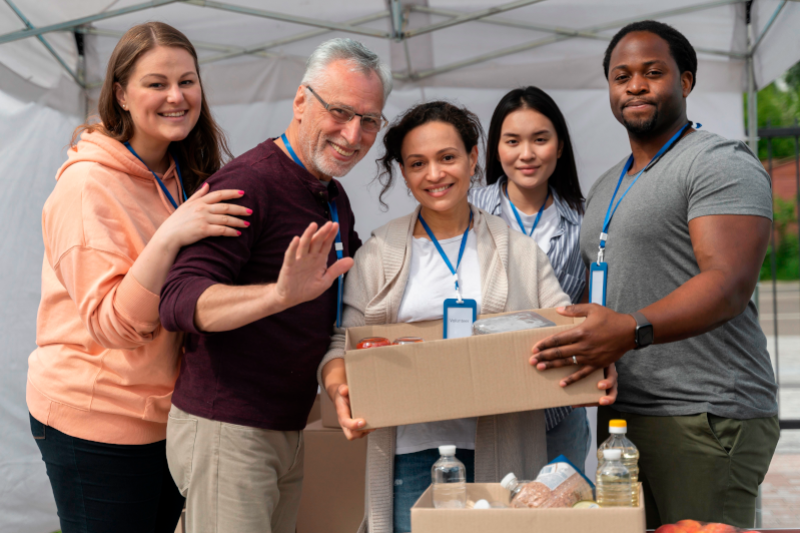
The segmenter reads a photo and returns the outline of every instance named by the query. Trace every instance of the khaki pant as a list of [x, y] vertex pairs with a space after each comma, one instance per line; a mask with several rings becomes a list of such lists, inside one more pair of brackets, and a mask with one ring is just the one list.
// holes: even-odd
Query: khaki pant
[[756, 498], [759, 486], [768, 470], [779, 436], [779, 427], [777, 417], [742, 420], [728, 419], [705, 413], [685, 416], [646, 416], [622, 413], [610, 407], [599, 407], [597, 424], [599, 444], [608, 437], [608, 420], [615, 418], [627, 420], [628, 437], [640, 451], [639, 467], [645, 502], [648, 530], [684, 519], [724, 523], [747, 529], [754, 526]]
[[167, 429], [167, 459], [170, 471], [180, 491], [187, 498], [186, 531], [192, 533], [294, 533], [301, 494], [303, 473], [303, 431], [280, 432], [243, 426], [210, 420], [184, 412], [173, 405], [170, 411]]

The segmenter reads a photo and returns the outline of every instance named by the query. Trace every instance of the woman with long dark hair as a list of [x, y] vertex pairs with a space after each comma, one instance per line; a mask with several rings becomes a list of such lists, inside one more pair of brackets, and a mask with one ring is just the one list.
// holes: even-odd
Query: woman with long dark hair
[[[530, 86], [512, 90], [501, 99], [493, 113], [487, 138], [486, 159], [486, 186], [471, 189], [468, 195], [470, 203], [502, 218], [510, 228], [531, 237], [547, 255], [562, 288], [574, 303], [578, 303], [585, 288], [585, 268], [579, 252], [579, 237], [583, 211], [583, 200], [571, 140], [565, 119], [553, 99], [539, 88]], [[564, 408], [546, 409], [548, 459], [552, 459], [563, 454], [582, 470], [590, 445], [590, 430], [584, 408]]]
[[182, 337], [161, 328], [158, 313], [160, 289], [180, 248], [209, 236], [238, 236], [248, 223], [238, 217], [250, 214], [243, 207], [219, 202], [241, 197], [244, 191], [222, 190], [210, 193], [203, 181], [219, 169], [228, 153], [224, 137], [211, 115], [203, 93], [195, 49], [180, 31], [163, 23], [151, 22], [133, 27], [123, 35], [110, 58], [98, 105], [99, 123], [78, 127], [55, 187], [44, 206], [42, 219], [45, 250], [42, 272], [42, 294], [37, 323], [37, 348], [29, 358], [27, 397], [32, 434], [39, 447], [50, 479], [63, 532], [174, 532], [184, 501], [170, 475], [165, 454], [166, 425], [172, 391], [178, 374]]

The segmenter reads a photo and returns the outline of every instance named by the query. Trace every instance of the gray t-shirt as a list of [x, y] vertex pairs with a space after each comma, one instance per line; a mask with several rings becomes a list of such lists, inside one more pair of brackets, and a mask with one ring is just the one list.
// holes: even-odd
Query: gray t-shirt
[[[605, 256], [608, 267], [607, 306], [618, 312], [631, 314], [665, 297], [700, 272], [692, 247], [688, 224], [694, 218], [711, 215], [756, 215], [772, 219], [772, 196], [768, 174], [744, 143], [704, 131], [696, 131], [683, 137], [645, 171], [623, 200], [610, 223]], [[766, 345], [766, 338], [759, 325], [755, 306], [752, 301], [742, 314], [710, 332], [678, 342], [655, 345], [625, 354], [617, 363], [619, 374], [619, 395], [615, 407], [624, 412], [655, 416], [679, 416], [706, 412], [726, 418], [747, 419], [777, 415], [776, 384]], [[611, 197], [627, 158], [602, 175], [590, 190], [580, 238], [581, 253], [585, 264], [596, 261], [601, 229]], [[629, 175], [624, 178], [616, 199], [624, 192], [635, 176]]]

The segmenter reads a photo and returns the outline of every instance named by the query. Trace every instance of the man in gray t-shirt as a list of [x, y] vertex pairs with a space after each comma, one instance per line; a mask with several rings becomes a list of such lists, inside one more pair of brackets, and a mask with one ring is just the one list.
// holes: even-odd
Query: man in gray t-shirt
[[[532, 361], [540, 370], [572, 364], [583, 367], [564, 381], [566, 385], [616, 361], [620, 387], [614, 407], [599, 407], [598, 437], [605, 439], [610, 418], [626, 419], [629, 437], [638, 447], [648, 529], [683, 519], [722, 522], [746, 528], [754, 526], [756, 492], [768, 468], [779, 436], [775, 379], [754, 304], [750, 300], [770, 236], [772, 199], [769, 177], [745, 145], [693, 127], [686, 117], [686, 99], [694, 85], [697, 64], [695, 52], [683, 35], [665, 24], [646, 20], [626, 26], [611, 40], [604, 61], [613, 113], [628, 131], [633, 154], [602, 175], [589, 192], [580, 240], [582, 259], [592, 269], [592, 286], [583, 297], [594, 304], [571, 306], [563, 314], [588, 317], [578, 328], [546, 339], [534, 347]], [[602, 259], [598, 258], [602, 232], [607, 234]], [[607, 265], [605, 303], [603, 308], [603, 270]]]

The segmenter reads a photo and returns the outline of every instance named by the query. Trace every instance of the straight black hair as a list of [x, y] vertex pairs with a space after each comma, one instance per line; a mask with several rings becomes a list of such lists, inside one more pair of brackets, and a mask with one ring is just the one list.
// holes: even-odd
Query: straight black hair
[[495, 184], [504, 173], [499, 157], [498, 149], [502, 133], [502, 125], [508, 114], [521, 109], [531, 109], [540, 113], [551, 121], [556, 131], [557, 139], [562, 145], [561, 155], [552, 174], [548, 180], [550, 186], [575, 212], [582, 213], [584, 199], [580, 186], [574, 154], [566, 122], [559, 108], [552, 98], [539, 88], [531, 86], [511, 90], [499, 102], [492, 116], [487, 137], [486, 162], [486, 174], [487, 184]]
[[689, 70], [693, 77], [692, 90], [696, 84], [697, 60], [696, 51], [685, 36], [673, 27], [661, 22], [653, 20], [645, 20], [628, 24], [615, 34], [606, 49], [603, 61], [603, 66], [606, 79], [608, 78], [610, 63], [610, 57], [614, 49], [623, 37], [632, 32], [649, 32], [658, 36], [667, 42], [671, 55], [678, 66], [680, 74]]

